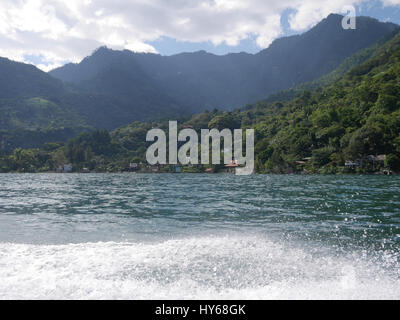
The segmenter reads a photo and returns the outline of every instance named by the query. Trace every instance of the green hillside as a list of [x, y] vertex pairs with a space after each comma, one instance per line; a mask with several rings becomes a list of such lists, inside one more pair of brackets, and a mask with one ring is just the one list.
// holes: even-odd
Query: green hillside
[[[238, 53], [219, 56], [203, 51], [166, 56], [112, 50], [104, 47], [97, 50], [78, 64], [69, 64], [51, 71], [49, 74], [68, 83], [81, 92], [106, 94], [124, 101], [132, 111], [139, 110], [141, 115], [152, 115], [173, 109], [192, 113], [198, 113], [208, 109], [232, 110], [245, 104], [264, 99], [270, 94], [282, 90], [291, 88], [305, 82], [313, 81], [333, 71], [346, 59], [362, 49], [369, 47], [384, 37], [392, 33], [398, 26], [391, 23], [384, 23], [369, 17], [357, 17], [357, 30], [343, 30], [341, 23], [343, 16], [335, 14], [331, 14], [307, 32], [275, 40], [269, 47], [256, 54]], [[132, 121], [131, 116], [128, 122], [121, 123], [117, 126], [125, 125]], [[136, 116], [136, 120], [144, 120]]]
[[44, 98], [32, 98], [22, 99], [16, 99], [0, 100], [0, 136], [5, 138], [7, 149], [11, 149], [14, 147], [25, 147], [40, 146], [49, 141], [63, 141], [85, 130], [91, 129], [82, 119], [78, 114]]
[[[400, 33], [384, 44], [377, 47], [367, 60], [330, 84], [311, 90], [300, 91], [295, 98], [289, 101], [275, 102], [260, 102], [232, 112], [207, 111], [180, 122], [180, 126], [190, 126], [198, 130], [205, 128], [254, 128], [256, 133], [256, 164], [258, 172], [273, 173], [344, 173], [348, 172], [369, 173], [385, 170], [400, 172]], [[142, 123], [136, 122], [111, 132], [98, 131], [72, 139], [64, 146], [47, 146], [40, 150], [18, 150], [11, 156], [4, 156], [1, 167], [3, 171], [21, 170], [21, 162], [25, 171], [28, 163], [33, 162], [30, 170], [37, 171], [51, 168], [51, 164], [58, 164], [63, 161], [71, 162], [77, 171], [86, 166], [89, 170], [107, 171], [121, 171], [132, 162], [145, 161], [145, 152], [148, 145], [145, 141], [146, 132], [153, 127], [167, 128], [167, 122], [153, 123]], [[47, 159], [45, 163], [38, 161], [39, 157]]]
[[365, 48], [346, 58], [336, 69], [329, 73], [311, 82], [306, 82], [299, 85], [293, 88], [285, 90], [280, 91], [270, 95], [264, 100], [267, 102], [284, 101], [288, 101], [294, 99], [296, 95], [306, 90], [314, 90], [319, 87], [323, 86], [327, 86], [331, 84], [342, 77], [350, 70], [360, 65], [373, 56], [378, 49], [397, 35], [399, 29], [398, 27], [395, 31], [384, 37], [369, 47]]
[[[329, 83], [341, 76], [351, 66], [358, 65], [370, 56], [374, 51], [398, 26], [391, 23], [383, 23], [369, 17], [359, 17], [357, 30], [343, 30], [340, 15], [330, 15], [304, 34], [278, 39], [268, 48], [254, 55], [243, 53], [218, 56], [204, 51], [167, 56], [119, 51], [101, 48], [78, 64], [68, 64], [47, 74], [31, 65], [0, 58], [0, 138], [5, 149], [9, 152], [18, 147], [28, 148], [41, 146], [47, 142], [64, 142], [82, 132], [93, 129], [112, 130], [136, 121], [160, 121], [168, 119], [178, 120], [209, 109], [231, 110], [250, 102], [266, 98], [268, 94], [320, 78], [340, 66], [336, 71], [313, 83], [298, 86], [294, 89], [275, 95], [272, 100], [290, 100], [300, 91]], [[370, 47], [363, 51], [358, 50]]]
[[[122, 94], [117, 97], [110, 95], [105, 91], [97, 93], [89, 92], [82, 92], [69, 86], [31, 65], [0, 58], [0, 140], [4, 139], [6, 149], [11, 150], [17, 147], [27, 148], [40, 146], [47, 142], [64, 141], [80, 133], [94, 128], [111, 130], [136, 120], [144, 121], [164, 119], [181, 115], [185, 115], [185, 111], [177, 107], [173, 102], [165, 100], [165, 108], [159, 110], [157, 101], [164, 100], [162, 96], [158, 95], [155, 88], [149, 98], [128, 100]], [[138, 96], [142, 88], [136, 90]], [[118, 87], [120, 83], [112, 83]], [[130, 88], [124, 88], [127, 92]]]

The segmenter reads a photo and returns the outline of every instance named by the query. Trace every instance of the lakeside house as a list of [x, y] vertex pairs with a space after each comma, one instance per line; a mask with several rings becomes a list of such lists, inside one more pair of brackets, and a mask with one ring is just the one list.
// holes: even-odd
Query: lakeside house
[[300, 160], [299, 160], [295, 162], [297, 166], [298, 171], [300, 168], [302, 171], [302, 173], [308, 173], [308, 172], [305, 168], [310, 162], [311, 161], [311, 157], [307, 157]]
[[384, 167], [384, 164], [386, 159], [386, 155], [369, 155], [362, 158], [353, 160], [346, 160], [345, 165], [347, 168], [351, 168], [353, 169], [358, 167], [360, 168], [364, 168], [368, 165], [372, 165], [373, 168], [378, 167]]
[[236, 173], [236, 168], [240, 167], [237, 160], [235, 158], [231, 163], [224, 166], [224, 169], [221, 170], [221, 172], [226, 173], [234, 173], [232, 174]]
[[146, 163], [131, 163], [121, 171], [123, 172], [144, 173], [161, 173], [165, 172], [172, 173], [203, 173], [201, 172], [210, 173], [230, 173], [235, 174], [237, 168], [244, 167], [244, 165], [239, 165], [237, 160], [232, 160], [232, 162], [224, 166], [219, 166], [207, 168], [201, 164], [192, 164], [189, 157], [187, 157], [187, 164], [185, 165], [175, 164], [177, 165], [162, 165], [160, 164], [150, 165]]
[[308, 157], [304, 158], [302, 160], [296, 161], [296, 164], [302, 166], [306, 165], [310, 162], [312, 158], [311, 157]]
[[141, 166], [141, 164], [135, 163], [131, 163], [130, 162], [129, 167], [126, 168], [125, 171], [128, 172], [135, 172], [140, 170]]
[[73, 166], [70, 164], [65, 164], [63, 165], [58, 167], [57, 172], [62, 173], [72, 173], [73, 169]]
[[345, 166], [348, 168], [352, 168], [353, 169], [357, 167], [360, 167], [361, 165], [360, 161], [356, 160], [354, 161], [348, 160], [345, 162]]
[[130, 163], [129, 167], [131, 168], [129, 169], [137, 170], [139, 168], [139, 164], [137, 163]]

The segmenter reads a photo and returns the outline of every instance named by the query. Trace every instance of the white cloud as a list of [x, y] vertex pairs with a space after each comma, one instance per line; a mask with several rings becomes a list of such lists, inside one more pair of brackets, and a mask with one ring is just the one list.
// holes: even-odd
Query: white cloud
[[[223, 43], [234, 46], [251, 35], [255, 37], [257, 45], [261, 48], [267, 47], [271, 42], [282, 34], [280, 19], [283, 12], [288, 9], [294, 10], [289, 19], [291, 28], [296, 31], [302, 31], [310, 27], [332, 12], [341, 12], [343, 6], [359, 3], [365, 0], [203, 0], [58, 0], [0, 0], [0, 55], [23, 62], [26, 55], [43, 57], [38, 66], [45, 70], [68, 61], [77, 62], [103, 44], [115, 49], [124, 49], [143, 52], [156, 52], [155, 48], [147, 43], [164, 36], [181, 41], [201, 42], [210, 41], [216, 45]], [[400, 4], [400, 0], [382, 0], [383, 5], [393, 5]]]
[[47, 72], [54, 69], [62, 66], [64, 64], [58, 63], [51, 63], [49, 64], [37, 64], [36, 67], [46, 72]]
[[317, 6], [316, 1], [303, 1], [297, 8], [296, 13], [290, 16], [290, 23], [291, 29], [298, 31], [304, 30], [314, 25], [320, 21], [324, 17], [325, 17], [331, 13], [341, 13], [346, 14], [343, 9], [349, 5], [353, 5], [358, 4], [362, 2], [362, 0], [349, 1], [347, 0], [337, 0], [333, 1], [329, 0], [320, 0]]
[[400, 0], [382, 0], [382, 1], [385, 7], [386, 6], [393, 6], [400, 5]]

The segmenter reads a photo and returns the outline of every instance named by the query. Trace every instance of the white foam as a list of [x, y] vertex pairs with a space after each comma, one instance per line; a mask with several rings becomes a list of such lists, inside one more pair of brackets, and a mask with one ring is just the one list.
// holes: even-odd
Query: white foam
[[387, 267], [397, 263], [397, 258], [389, 255], [377, 258], [362, 254], [355, 254], [338, 256], [332, 253], [317, 251], [255, 237], [225, 236], [227, 237], [197, 237], [152, 243], [93, 243], [62, 245], [50, 245], [0, 244], [0, 299], [400, 299], [400, 277], [397, 270]]

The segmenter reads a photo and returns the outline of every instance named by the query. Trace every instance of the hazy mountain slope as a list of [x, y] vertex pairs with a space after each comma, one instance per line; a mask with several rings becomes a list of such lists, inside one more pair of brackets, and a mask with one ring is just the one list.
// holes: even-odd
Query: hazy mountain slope
[[377, 51], [387, 43], [397, 36], [400, 29], [398, 26], [395, 31], [384, 37], [375, 43], [373, 45], [363, 49], [348, 57], [333, 71], [311, 82], [305, 82], [300, 84], [293, 88], [277, 92], [270, 95], [265, 100], [266, 102], [283, 101], [288, 101], [294, 98], [298, 94], [299, 94], [305, 90], [313, 90], [319, 87], [332, 84], [336, 80], [340, 78], [346, 74], [350, 70], [363, 63], [373, 56]]
[[396, 25], [382, 23], [374, 19], [367, 17], [357, 17], [357, 30], [343, 30], [341, 24], [342, 16], [333, 14], [322, 21], [315, 27], [309, 31], [301, 35], [276, 40], [269, 48], [257, 54], [257, 75], [260, 80], [259, 83], [264, 87], [268, 94], [284, 89], [295, 86], [301, 83], [314, 80], [334, 70], [348, 57], [362, 49], [370, 46], [378, 40], [392, 32], [396, 29]]
[[[132, 53], [128, 51], [113, 51], [103, 47], [97, 50], [89, 57], [85, 59], [79, 64], [79, 68], [72, 64], [67, 65], [61, 70], [65, 71], [65, 76], [62, 80], [71, 85], [75, 92], [81, 96], [85, 94], [107, 96], [105, 99], [109, 104], [109, 111], [100, 100], [99, 107], [101, 109], [96, 112], [102, 112], [102, 115], [97, 115], [94, 117], [101, 117], [105, 120], [109, 116], [114, 120], [109, 123], [102, 121], [98, 123], [89, 118], [93, 125], [97, 127], [107, 128], [120, 126], [128, 122], [126, 121], [159, 119], [171, 116], [174, 117], [190, 113], [176, 101], [158, 87], [156, 82], [145, 73], [137, 62]], [[93, 113], [95, 106], [90, 105], [79, 107], [79, 112], [84, 114]], [[49, 73], [54, 76], [57, 76], [61, 69]]]
[[0, 138], [4, 136], [7, 143], [7, 148], [12, 149], [16, 147], [28, 147], [39, 146], [47, 142], [63, 141], [83, 131], [91, 129], [80, 116], [75, 112], [47, 99], [41, 98], [19, 98], [17, 99], [8, 99], [0, 100]]
[[[255, 55], [243, 53], [218, 56], [203, 51], [167, 56], [151, 54], [139, 54], [127, 51], [116, 51], [105, 48], [101, 48], [78, 64], [70, 64], [49, 72], [55, 77], [71, 83], [82, 91], [106, 92], [111, 95], [121, 95], [121, 89], [127, 88], [122, 93], [126, 98], [137, 101], [138, 105], [143, 105], [154, 96], [153, 92], [157, 91], [160, 99], [153, 99], [151, 104], [157, 109], [164, 109], [169, 107], [171, 103], [192, 112], [215, 108], [230, 109], [258, 100], [266, 98], [271, 93], [290, 88], [303, 82], [312, 81], [336, 69], [345, 58], [364, 48], [369, 46], [394, 30], [396, 25], [388, 23], [382, 23], [372, 18], [358, 17], [356, 30], [343, 30], [341, 26], [342, 15], [331, 15], [309, 31], [301, 35], [278, 39], [268, 48]], [[140, 89], [141, 95], [136, 92], [135, 88]], [[121, 64], [124, 72], [119, 72]]]
[[[205, 109], [229, 108], [265, 98], [269, 92], [317, 77], [342, 64], [336, 71], [337, 75], [346, 71], [346, 56], [384, 36], [388, 36], [396, 26], [392, 24], [381, 23], [371, 18], [358, 18], [358, 30], [342, 30], [340, 26], [341, 16], [332, 15], [305, 34], [277, 40], [267, 49], [255, 55], [243, 53], [218, 56], [204, 52], [184, 53], [168, 57], [154, 54], [138, 54], [127, 51], [116, 51], [101, 47], [79, 64], [70, 64], [46, 74], [33, 66], [0, 58], [0, 135], [4, 135], [12, 146], [33, 146], [48, 141], [64, 140], [78, 132], [92, 128], [113, 129], [135, 121], [147, 121], [167, 119], [178, 119]], [[363, 62], [383, 41], [363, 53], [353, 56], [347, 65], [352, 67]]]
[[68, 107], [62, 103], [63, 97], [68, 95], [69, 91], [61, 81], [52, 77], [44, 72], [31, 65], [15, 62], [4, 58], [0, 58], [0, 137], [4, 137], [8, 148], [39, 146], [46, 142], [50, 141], [65, 140], [81, 132], [90, 128], [73, 107]]
[[[256, 170], [260, 173], [320, 173], [325, 174], [348, 173], [382, 173], [392, 171], [400, 174], [400, 33], [374, 49], [366, 61], [353, 68], [329, 85], [323, 85], [313, 91], [305, 91], [290, 101], [268, 103], [264, 101], [249, 105], [243, 110], [224, 112], [216, 110], [203, 112], [179, 123], [180, 128], [190, 126], [199, 132], [202, 128], [253, 128], [255, 132], [255, 148]], [[127, 169], [131, 162], [146, 162], [145, 154], [150, 143], [146, 142], [146, 133], [155, 126], [167, 130], [168, 121], [155, 122], [135, 122], [110, 132], [100, 131], [82, 134], [70, 140], [67, 144], [53, 148], [44, 147], [39, 151], [16, 152], [10, 156], [0, 156], [0, 172], [18, 171], [17, 172], [54, 170], [61, 159], [70, 162], [78, 172], [86, 168], [99, 172], [119, 172]], [[207, 167], [183, 168], [192, 172], [204, 172]], [[173, 167], [166, 166], [162, 170], [173, 172]], [[222, 167], [214, 166], [215, 171]]]
[[[143, 81], [143, 74], [138, 73], [135, 77], [131, 72], [126, 78], [131, 81], [116, 82], [111, 79], [121, 79], [118, 75], [125, 73], [123, 64], [118, 68], [113, 67], [111, 71], [116, 77], [110, 77], [108, 73], [98, 75], [95, 81], [88, 82], [83, 90], [72, 88], [59, 80], [31, 65], [16, 62], [0, 57], [0, 135], [5, 137], [9, 148], [20, 146], [28, 147], [33, 146], [38, 146], [47, 141], [54, 141], [65, 140], [85, 130], [96, 128], [113, 129], [133, 121], [141, 121], [157, 119], [164, 119], [170, 117], [177, 118], [185, 114], [184, 110], [178, 108], [174, 102], [167, 97], [161, 95], [157, 89], [153, 87], [151, 83]], [[140, 86], [132, 86], [128, 83], [140, 83]], [[114, 88], [119, 91], [114, 95], [109, 93], [115, 93]], [[163, 109], [159, 109], [161, 100]], [[86, 84], [82, 83], [82, 88]]]
[[[314, 91], [305, 91], [290, 101], [278, 103], [259, 102], [249, 106], [244, 110], [236, 110], [229, 112], [206, 112], [192, 116], [189, 120], [181, 124], [181, 127], [191, 126], [198, 131], [203, 128], [255, 128], [255, 151], [257, 171], [267, 173], [292, 173], [296, 172], [321, 173], [374, 173], [391, 170], [400, 174], [400, 32], [378, 45], [373, 47], [373, 51], [364, 52], [369, 56], [364, 62], [350, 69], [332, 83], [323, 85]], [[146, 142], [141, 138], [150, 124], [135, 123], [116, 130], [111, 134], [114, 142], [120, 144], [121, 158], [117, 161], [110, 159], [108, 163], [120, 164], [134, 156], [141, 161], [145, 161]], [[360, 164], [352, 167], [344, 164], [349, 160]], [[167, 123], [160, 123], [158, 127], [167, 128]], [[358, 53], [353, 60], [360, 58]]]
[[15, 62], [5, 58], [0, 58], [0, 99], [22, 98], [26, 98], [38, 96], [47, 97], [55, 97], [60, 95], [64, 89], [63, 83], [38, 69], [35, 66], [22, 63]]

